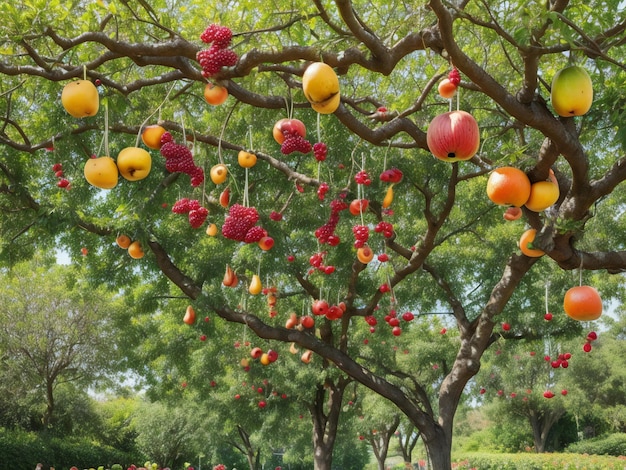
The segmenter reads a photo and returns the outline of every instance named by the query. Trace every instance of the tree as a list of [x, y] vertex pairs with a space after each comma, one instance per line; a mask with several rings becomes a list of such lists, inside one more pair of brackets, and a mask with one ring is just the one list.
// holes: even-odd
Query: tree
[[114, 316], [115, 307], [100, 290], [88, 288], [76, 280], [77, 269], [55, 265], [53, 260], [36, 258], [29, 262], [22, 263], [4, 272], [4, 283], [0, 293], [0, 302], [5, 306], [0, 325], [0, 335], [3, 367], [2, 378], [5, 402], [21, 403], [27, 400], [44, 406], [39, 416], [43, 429], [54, 427], [57, 391], [59, 385], [68, 384], [85, 387], [92, 385], [98, 380], [107, 380], [108, 375], [115, 370], [115, 357], [111, 342], [113, 330], [109, 318]]
[[[331, 4], [300, 2], [260, 12], [249, 2], [215, 8], [215, 21], [235, 31], [230, 45], [225, 30], [212, 28], [205, 38], [221, 31], [213, 51], [197, 40], [208, 25], [196, 2], [181, 10], [161, 1], [137, 6], [94, 3], [7, 5], [2, 34], [2, 142], [7, 149], [2, 161], [2, 205], [18, 209], [2, 221], [3, 261], [31, 255], [33, 245], [65, 244], [76, 258], [82, 245], [95, 255], [87, 258], [92, 280], [123, 287], [147, 279], [153, 293], [170, 293], [165, 277], [200, 310], [212, 311], [226, 321], [244, 325], [262, 339], [296, 344], [313, 352], [346, 375], [392, 402], [419, 430], [434, 468], [449, 469], [454, 417], [465, 386], [479, 370], [482, 355], [498, 336], [492, 331], [499, 315], [512, 315], [533, 306], [537, 285], [529, 281], [542, 270], [553, 280], [552, 295], [562, 298], [567, 287], [580, 281], [600, 286], [605, 300], [619, 294], [621, 279], [617, 276], [626, 266], [621, 223], [614, 210], [625, 202], [617, 187], [625, 179], [623, 115], [624, 59], [621, 47], [626, 26], [618, 0], [579, 5], [557, 0], [536, 4], [513, 2], [492, 5], [432, 0], [422, 5], [338, 0]], [[403, 309], [443, 315], [458, 332], [457, 356], [446, 363], [433, 400], [425, 391], [433, 384], [413, 375], [378, 367], [389, 355], [361, 359], [360, 317]], [[149, 178], [134, 183], [123, 181], [104, 193], [85, 184], [81, 171], [89, 155], [109, 153], [109, 133], [115, 151], [136, 143], [143, 126], [152, 120], [169, 130], [176, 143], [192, 143], [195, 168], [208, 170], [218, 163], [229, 163], [229, 182], [191, 186], [188, 175], [169, 171], [156, 153]], [[470, 112], [480, 126], [481, 146], [469, 162], [439, 162], [430, 155], [426, 130], [433, 118], [454, 107], [455, 102], [437, 97], [436, 85], [454, 67], [462, 76], [456, 106]], [[232, 203], [259, 211], [261, 225], [276, 242], [269, 252], [223, 237], [209, 239], [190, 228], [186, 217], [163, 209], [186, 197], [210, 208], [209, 221], [222, 222], [225, 211], [217, 204], [227, 183]], [[509, 224], [484, 194], [489, 171], [502, 166], [520, 167], [533, 183], [549, 179], [551, 169], [560, 188], [558, 201], [544, 213], [523, 208], [523, 218]], [[346, 305], [339, 320], [317, 318], [319, 336], [310, 329], [287, 329], [262, 301], [242, 301], [244, 290], [221, 287], [226, 264], [233, 266], [244, 286], [256, 272], [277, 287], [281, 312], [306, 310], [316, 299]], [[583, 117], [558, 117], [549, 101], [550, 79], [569, 63], [585, 67], [596, 85], [592, 110]], [[341, 103], [332, 115], [317, 115], [301, 91], [301, 77], [309, 64], [320, 60], [339, 74]], [[326, 160], [318, 162], [309, 154], [281, 153], [269, 130], [288, 108], [287, 116], [301, 118], [315, 140], [327, 144]], [[60, 85], [80, 76], [100, 84], [105, 110], [96, 117], [74, 120], [59, 106]], [[111, 239], [122, 231], [141, 241], [149, 254], [138, 263], [122, 257]], [[208, 110], [201, 97], [207, 80], [224, 85], [235, 103]], [[546, 253], [541, 259], [517, 253], [517, 241], [528, 226], [538, 230], [533, 245]], [[354, 243], [361, 244], [367, 233], [369, 246], [390, 260], [365, 263], [357, 258]], [[353, 198], [369, 198], [369, 208], [354, 221], [341, 208]], [[392, 167], [400, 168], [405, 178], [394, 186], [391, 207], [389, 185], [376, 177]], [[250, 170], [233, 163], [239, 150], [253, 150], [260, 164]], [[315, 434], [317, 469], [330, 468], [322, 444], [321, 427]], [[49, 171], [58, 162], [71, 189]], [[323, 256], [324, 273], [309, 262], [315, 254]], [[305, 143], [293, 135], [287, 150]], [[336, 247], [324, 243], [332, 233]], [[203, 211], [192, 216], [195, 226]]]

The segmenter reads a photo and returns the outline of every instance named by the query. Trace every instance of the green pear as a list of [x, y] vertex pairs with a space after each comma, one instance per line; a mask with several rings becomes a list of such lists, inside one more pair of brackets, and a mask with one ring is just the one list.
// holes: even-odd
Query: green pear
[[593, 93], [592, 82], [590, 77], [585, 69], [579, 66], [569, 66], [556, 73], [552, 81], [551, 94], [551, 102], [553, 107], [557, 114], [564, 117], [579, 116], [585, 114], [590, 109], [593, 99]]

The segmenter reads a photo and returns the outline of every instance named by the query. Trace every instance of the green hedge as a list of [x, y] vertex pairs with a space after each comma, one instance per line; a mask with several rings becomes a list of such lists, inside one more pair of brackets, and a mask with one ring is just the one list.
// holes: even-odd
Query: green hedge
[[567, 453], [554, 453], [534, 454], [530, 453], [502, 454], [469, 453], [457, 456], [452, 468], [463, 469], [496, 470], [612, 470], [623, 470], [626, 466], [626, 457], [613, 457], [593, 455], [586, 455]]
[[73, 466], [80, 468], [96, 468], [102, 465], [109, 466], [115, 463], [122, 463], [125, 469], [131, 462], [142, 462], [146, 460], [143, 456], [137, 455], [133, 456], [113, 448], [86, 440], [66, 439], [53, 438], [47, 439], [34, 433], [29, 433], [22, 431], [10, 431], [0, 428], [0, 470], [32, 470], [37, 463], [43, 463], [45, 469], [49, 466], [54, 466], [56, 470], [66, 470]]
[[571, 444], [566, 448], [565, 452], [582, 453], [589, 454], [619, 456], [626, 456], [626, 433], [616, 433], [608, 435], [581, 441]]

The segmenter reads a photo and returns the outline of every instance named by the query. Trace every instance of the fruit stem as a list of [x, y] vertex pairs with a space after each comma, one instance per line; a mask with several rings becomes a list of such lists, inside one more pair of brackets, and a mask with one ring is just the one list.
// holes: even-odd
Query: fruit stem
[[159, 105], [142, 123], [139, 128], [138, 134], [137, 135], [135, 147], [139, 147], [139, 142], [141, 135], [143, 129], [149, 120], [159, 111], [159, 117], [157, 121], [160, 121], [161, 113], [162, 106], [166, 103], [170, 95], [174, 88], [173, 84], [169, 89], [165, 96], [163, 100]]
[[87, 70], [86, 65], [83, 65], [83, 79], [86, 80], [87, 80]]
[[105, 154], [106, 156], [110, 156], [109, 150], [108, 133], [109, 128], [108, 119], [108, 101], [104, 102], [105, 111], [104, 118], [105, 122], [104, 139], [104, 148]]
[[222, 155], [222, 143], [226, 127], [236, 107], [241, 101], [236, 101], [229, 111], [225, 119], [221, 129], [220, 134], [218, 141], [218, 159], [219, 163], [224, 164], [224, 161]]

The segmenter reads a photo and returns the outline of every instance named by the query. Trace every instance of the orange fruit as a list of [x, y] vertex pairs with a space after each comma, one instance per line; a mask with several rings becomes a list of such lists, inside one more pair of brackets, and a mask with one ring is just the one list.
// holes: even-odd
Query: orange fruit
[[140, 259], [144, 256], [144, 252], [140, 241], [136, 240], [131, 243], [128, 247], [128, 252], [132, 259]]
[[497, 205], [503, 205], [520, 207], [526, 203], [530, 197], [531, 185], [530, 181], [525, 173], [520, 169], [513, 167], [502, 167], [494, 170], [490, 175], [488, 180], [486, 189], [489, 199]]
[[131, 238], [124, 234], [120, 234], [120, 235], [116, 237], [116, 242], [120, 248], [124, 249], [128, 249], [131, 243]]
[[563, 307], [566, 314], [573, 319], [579, 321], [589, 321], [598, 319], [602, 313], [602, 300], [597, 290], [590, 286], [583, 285], [570, 288], [564, 296]]
[[372, 260], [374, 256], [374, 252], [372, 250], [368, 245], [364, 245], [364, 246], [357, 249], [357, 257], [360, 262], [364, 264], [368, 263]]
[[529, 244], [532, 244], [536, 236], [536, 229], [531, 228], [525, 231], [520, 238], [519, 243], [519, 247], [523, 254], [530, 257], [539, 257], [545, 254], [545, 252], [541, 250], [529, 247]]

